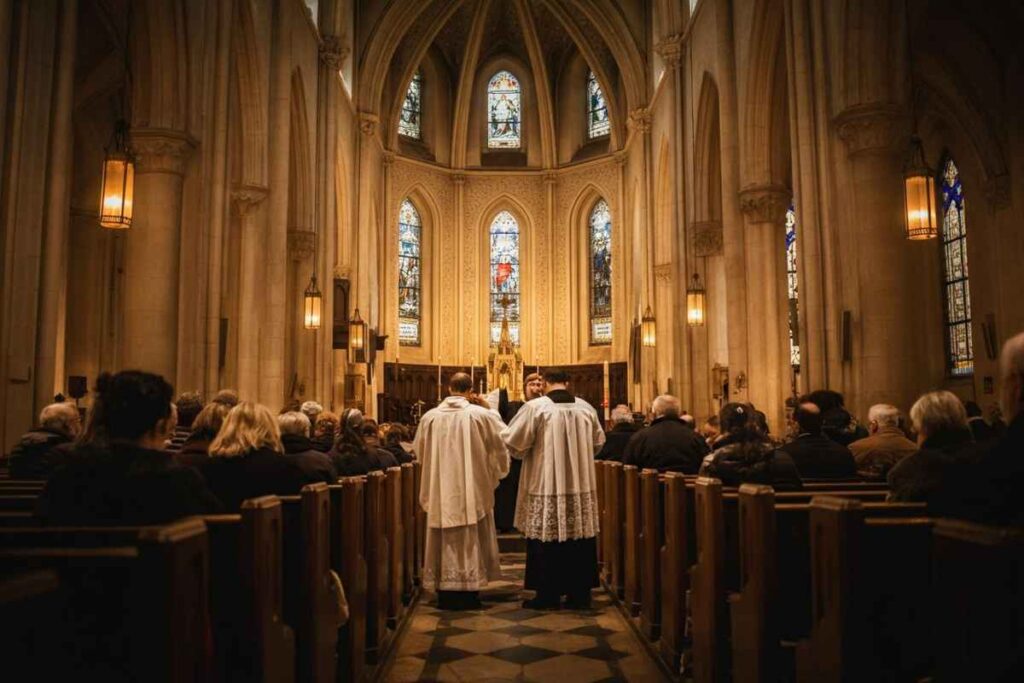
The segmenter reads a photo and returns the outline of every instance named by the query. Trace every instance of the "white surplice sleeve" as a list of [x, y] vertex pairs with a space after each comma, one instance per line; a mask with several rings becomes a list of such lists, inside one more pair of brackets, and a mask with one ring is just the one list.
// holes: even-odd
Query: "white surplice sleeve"
[[493, 411], [487, 411], [482, 419], [485, 439], [485, 444], [488, 455], [488, 461], [491, 467], [495, 487], [498, 481], [506, 477], [510, 469], [510, 460], [508, 450], [501, 436], [504, 425], [497, 413]]
[[533, 408], [528, 401], [520, 409], [510, 424], [502, 429], [501, 438], [508, 448], [511, 456], [521, 460], [533, 447], [536, 436], [535, 426], [536, 422], [533, 418]]

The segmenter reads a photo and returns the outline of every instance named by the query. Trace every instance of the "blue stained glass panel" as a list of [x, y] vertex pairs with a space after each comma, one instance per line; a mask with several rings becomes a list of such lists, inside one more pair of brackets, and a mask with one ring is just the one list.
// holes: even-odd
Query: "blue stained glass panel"
[[508, 211], [500, 211], [492, 221], [489, 234], [490, 251], [489, 284], [489, 311], [491, 344], [496, 344], [499, 340], [502, 320], [507, 316], [511, 335], [514, 343], [519, 344], [519, 327], [521, 316], [519, 241], [520, 236], [518, 223], [515, 217]]
[[422, 306], [421, 297], [421, 219], [412, 202], [407, 199], [401, 204], [399, 213], [398, 268], [398, 293], [399, 345], [420, 346], [420, 326]]
[[400, 114], [399, 127], [399, 134], [410, 138], [421, 139], [422, 91], [422, 75], [418, 70], [414, 75], [408, 87]]
[[519, 81], [511, 72], [503, 70], [496, 73], [488, 82], [488, 147], [496, 149], [518, 149], [521, 145], [521, 90]]
[[590, 71], [588, 77], [587, 88], [588, 138], [593, 139], [610, 134], [610, 123], [607, 104], [599, 82], [594, 72]]
[[969, 375], [973, 373], [973, 343], [971, 323], [972, 318], [970, 296], [964, 190], [956, 163], [949, 158], [943, 166], [941, 180], [942, 202], [944, 212], [942, 230], [942, 259], [944, 280], [946, 337], [947, 341], [947, 365], [952, 376]]
[[590, 344], [595, 345], [611, 344], [612, 339], [612, 300], [611, 259], [612, 219], [609, 207], [605, 200], [601, 199], [595, 205], [591, 212], [589, 224], [590, 282]]

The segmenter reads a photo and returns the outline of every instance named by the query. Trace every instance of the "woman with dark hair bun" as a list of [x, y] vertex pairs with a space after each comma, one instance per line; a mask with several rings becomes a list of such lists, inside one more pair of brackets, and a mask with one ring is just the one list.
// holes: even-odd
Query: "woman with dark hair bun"
[[713, 452], [704, 458], [700, 471], [701, 475], [720, 479], [725, 486], [737, 486], [742, 483], [754, 483], [771, 485], [778, 490], [792, 490], [802, 488], [802, 483], [795, 465], [789, 455], [776, 449], [760, 425], [756, 412], [750, 404], [728, 403], [721, 409], [719, 419], [722, 435], [715, 440]]
[[209, 491], [203, 479], [194, 469], [177, 466], [171, 455], [163, 451], [164, 443], [175, 427], [172, 409], [173, 388], [160, 375], [132, 370], [113, 374], [103, 373], [97, 380], [88, 421], [69, 464], [51, 478], [38, 503], [37, 514], [50, 524], [80, 525], [161, 524], [186, 516], [220, 511], [220, 503]]
[[390, 466], [398, 466], [393, 456], [387, 452], [367, 444], [362, 435], [364, 419], [363, 414], [358, 409], [348, 409], [342, 414], [337, 428], [335, 444], [329, 455], [339, 476], [354, 476], [366, 474], [372, 471], [383, 470]]

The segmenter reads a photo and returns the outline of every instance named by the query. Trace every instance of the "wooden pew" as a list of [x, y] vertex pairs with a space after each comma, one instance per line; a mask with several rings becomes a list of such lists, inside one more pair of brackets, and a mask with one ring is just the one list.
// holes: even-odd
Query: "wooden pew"
[[12, 511], [30, 512], [35, 509], [38, 494], [34, 493], [18, 493], [14, 494], [0, 493], [0, 511], [14, 512]]
[[931, 593], [930, 588], [932, 519], [925, 517], [897, 518], [867, 518], [859, 501], [822, 495], [812, 502], [810, 517], [812, 618], [809, 637], [799, 643], [796, 653], [798, 681], [917, 680], [930, 674]]
[[[686, 477], [679, 473], [665, 473], [664, 478], [663, 493], [663, 532], [664, 542], [660, 551], [660, 570], [658, 578], [661, 596], [660, 603], [660, 652], [672, 671], [677, 671], [686, 642], [686, 596], [690, 586], [689, 570], [693, 556], [691, 535], [689, 531], [692, 517], [692, 504], [687, 504], [687, 490], [692, 494], [694, 488], [686, 486]], [[653, 600], [648, 601], [645, 592], [644, 613], [653, 608]]]
[[21, 510], [23, 511], [0, 511], [0, 529], [10, 527], [40, 526], [40, 520], [34, 516], [34, 512]]
[[662, 482], [656, 470], [646, 469], [639, 474], [641, 529], [638, 548], [640, 579], [640, 625], [642, 633], [653, 642], [657, 640], [660, 634], [660, 594], [661, 553], [664, 540], [663, 525]]
[[342, 477], [338, 483], [329, 487], [331, 502], [331, 556], [331, 567], [341, 579], [349, 606], [349, 620], [340, 630], [338, 636], [338, 678], [347, 681], [360, 681], [363, 677], [366, 659], [367, 615], [367, 581], [368, 569], [365, 557], [365, 545], [366, 535], [364, 530], [366, 477]]
[[377, 471], [366, 474], [364, 524], [364, 550], [367, 568], [366, 652], [367, 663], [376, 664], [381, 650], [386, 645], [389, 598], [389, 567], [388, 544], [386, 529], [386, 476], [383, 472]]
[[402, 514], [402, 471], [400, 467], [391, 467], [385, 473], [384, 520], [388, 551], [387, 558], [387, 626], [394, 630], [403, 612], [402, 593], [402, 585], [404, 569], [404, 536]]
[[624, 548], [623, 561], [623, 581], [624, 587], [623, 598], [624, 604], [630, 615], [635, 616], [639, 614], [641, 598], [641, 570], [642, 516], [639, 469], [635, 466], [627, 465], [623, 467], [623, 544]]
[[597, 552], [599, 575], [604, 576], [607, 569], [605, 555], [605, 543], [607, 539], [606, 494], [604, 487], [605, 476], [607, 461], [595, 461], [595, 483], [598, 506], [598, 517], [600, 526], [599, 535], [597, 542]]
[[403, 550], [402, 599], [404, 604], [408, 604], [412, 601], [414, 586], [414, 577], [416, 573], [416, 522], [418, 506], [418, 496], [415, 490], [415, 469], [413, 463], [406, 463], [401, 466], [402, 474], [402, 510]]
[[[11, 528], [0, 531], [0, 572], [46, 569], [58, 574], [60, 585], [53, 610], [41, 610], [34, 617], [45, 621], [33, 625], [23, 620], [15, 623], [0, 618], [16, 635], [6, 635], [4, 644], [21, 648], [20, 655], [33, 657], [32, 677], [38, 680], [97, 680], [140, 680], [182, 683], [209, 680], [208, 544], [207, 529], [200, 519], [192, 518], [159, 527], [83, 528]], [[13, 674], [16, 661], [4, 658], [5, 670]]]
[[420, 585], [422, 580], [422, 569], [424, 561], [424, 557], [426, 534], [426, 512], [419, 503], [422, 478], [422, 463], [418, 460], [413, 463], [415, 476], [414, 483], [414, 498], [416, 514], [415, 552], [414, 571], [414, 577], [416, 585]]
[[294, 629], [296, 644], [296, 681], [327, 683], [334, 680], [338, 630], [335, 587], [331, 571], [331, 503], [327, 483], [305, 485], [299, 496], [280, 496], [284, 529], [283, 567], [284, 603], [284, 620]]
[[942, 519], [936, 522], [933, 532], [935, 633], [936, 661], [935, 677], [937, 681], [1001, 681], [1024, 680], [1024, 528], [1004, 528], [987, 526], [960, 520]]
[[283, 531], [281, 504], [277, 496], [265, 496], [244, 501], [239, 514], [211, 515], [203, 517], [209, 532], [211, 553], [210, 574], [210, 600], [216, 658], [215, 676], [225, 680], [271, 681], [293, 681], [295, 676], [295, 643], [293, 630], [284, 623], [282, 569]]
[[622, 597], [623, 581], [623, 545], [622, 540], [623, 518], [623, 464], [618, 462], [606, 462], [604, 482], [606, 501], [606, 506], [604, 530], [605, 536], [605, 579], [608, 587], [617, 597]]

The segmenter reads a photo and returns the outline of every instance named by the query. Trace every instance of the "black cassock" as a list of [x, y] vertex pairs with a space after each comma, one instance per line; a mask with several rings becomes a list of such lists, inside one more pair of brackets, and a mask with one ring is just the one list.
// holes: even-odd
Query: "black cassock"
[[[508, 475], [500, 481], [499, 485], [495, 492], [495, 504], [494, 513], [496, 529], [500, 532], [510, 532], [514, 530], [514, 519], [522, 461], [516, 458], [511, 458], [510, 469]], [[499, 393], [499, 402], [498, 411], [505, 424], [509, 424], [522, 406], [524, 402], [516, 401], [509, 401], [507, 390], [502, 389]]]

